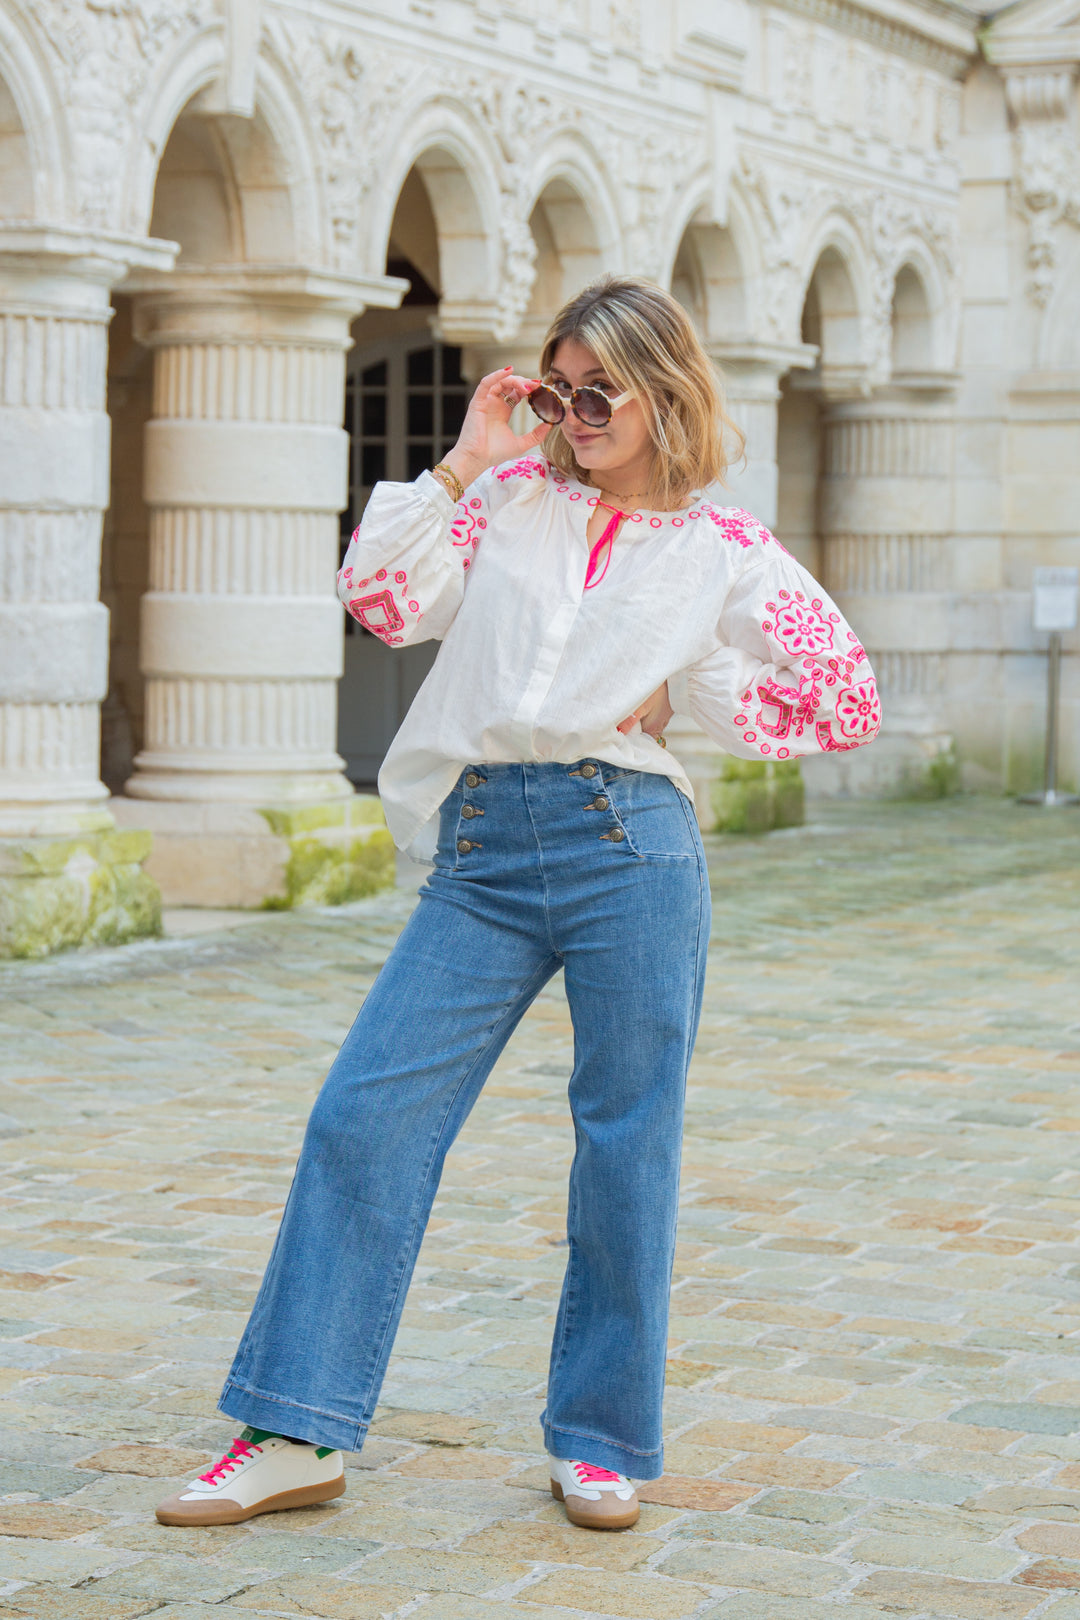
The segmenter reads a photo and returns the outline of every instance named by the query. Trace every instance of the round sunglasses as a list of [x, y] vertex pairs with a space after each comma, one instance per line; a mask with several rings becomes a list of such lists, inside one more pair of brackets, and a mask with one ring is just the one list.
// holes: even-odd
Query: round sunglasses
[[609, 423], [614, 412], [633, 397], [632, 392], [626, 391], [612, 399], [597, 387], [580, 387], [562, 395], [551, 385], [541, 384], [527, 396], [530, 408], [543, 421], [555, 426], [565, 420], [568, 406], [582, 423], [590, 427], [602, 427]]

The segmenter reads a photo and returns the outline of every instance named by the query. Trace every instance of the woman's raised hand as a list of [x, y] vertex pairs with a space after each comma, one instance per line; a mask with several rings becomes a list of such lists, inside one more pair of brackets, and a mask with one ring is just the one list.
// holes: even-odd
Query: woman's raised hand
[[540, 423], [527, 434], [515, 434], [510, 427], [511, 412], [517, 404], [538, 386], [536, 380], [516, 375], [509, 366], [482, 378], [470, 402], [457, 444], [443, 459], [466, 487], [488, 468], [525, 454], [541, 442], [549, 430], [549, 424]]

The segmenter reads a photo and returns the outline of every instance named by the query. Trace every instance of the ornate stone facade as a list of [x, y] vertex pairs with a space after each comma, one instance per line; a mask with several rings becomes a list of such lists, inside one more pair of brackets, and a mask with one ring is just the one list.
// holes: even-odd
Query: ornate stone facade
[[[671, 285], [695, 315], [749, 439], [732, 498], [755, 509], [824, 580], [859, 626], [882, 674], [887, 726], [868, 754], [809, 766], [809, 790], [868, 792], [1027, 785], [1039, 771], [1042, 650], [1030, 627], [1031, 567], [1076, 560], [1080, 454], [1080, 28], [1076, 0], [1021, 0], [988, 24], [962, 0], [633, 0], [527, 7], [518, 0], [347, 0], [326, 17], [301, 0], [0, 0], [0, 882], [8, 917], [49, 900], [34, 883], [46, 868], [67, 885], [62, 940], [79, 938], [79, 870], [109, 889], [108, 828], [153, 828], [159, 873], [172, 897], [252, 903], [284, 892], [282, 826], [312, 806], [324, 840], [353, 839], [357, 824], [334, 721], [343, 637], [332, 585], [339, 511], [359, 498], [341, 425], [345, 354], [390, 356], [423, 328], [471, 373], [505, 355], [532, 369], [544, 324], [562, 299], [603, 267], [644, 273]], [[1064, 768], [1076, 776], [1079, 708], [1075, 656], [1066, 659]], [[678, 721], [707, 815], [715, 749]], [[412, 369], [390, 433], [415, 435]], [[348, 715], [368, 700], [347, 673], [341, 704]], [[99, 777], [99, 708], [105, 713], [107, 795]]]

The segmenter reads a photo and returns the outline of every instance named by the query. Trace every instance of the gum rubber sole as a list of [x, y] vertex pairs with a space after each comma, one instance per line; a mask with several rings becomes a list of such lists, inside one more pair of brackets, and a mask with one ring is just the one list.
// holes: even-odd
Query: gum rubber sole
[[240, 1523], [265, 1513], [319, 1504], [343, 1495], [346, 1489], [344, 1473], [337, 1479], [321, 1484], [278, 1493], [246, 1508], [234, 1503], [227, 1506], [223, 1500], [216, 1505], [208, 1502], [204, 1508], [198, 1502], [184, 1503], [174, 1506], [168, 1500], [156, 1510], [156, 1519], [165, 1526], [198, 1527]]
[[609, 1530], [613, 1531], [631, 1528], [637, 1521], [640, 1514], [640, 1506], [636, 1498], [624, 1513], [599, 1516], [595, 1516], [582, 1512], [567, 1505], [563, 1489], [557, 1481], [549, 1479], [551, 1491], [554, 1498], [563, 1503], [568, 1520], [576, 1526], [593, 1530]]

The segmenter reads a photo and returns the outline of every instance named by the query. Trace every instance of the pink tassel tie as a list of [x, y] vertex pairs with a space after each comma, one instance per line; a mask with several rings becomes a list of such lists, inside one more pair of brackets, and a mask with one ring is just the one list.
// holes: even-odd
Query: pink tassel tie
[[[600, 583], [606, 574], [610, 562], [614, 539], [619, 526], [630, 515], [599, 501], [598, 504], [613, 514], [602, 534], [590, 552], [584, 586], [585, 591]], [[601, 556], [606, 549], [602, 569], [597, 573]]]

